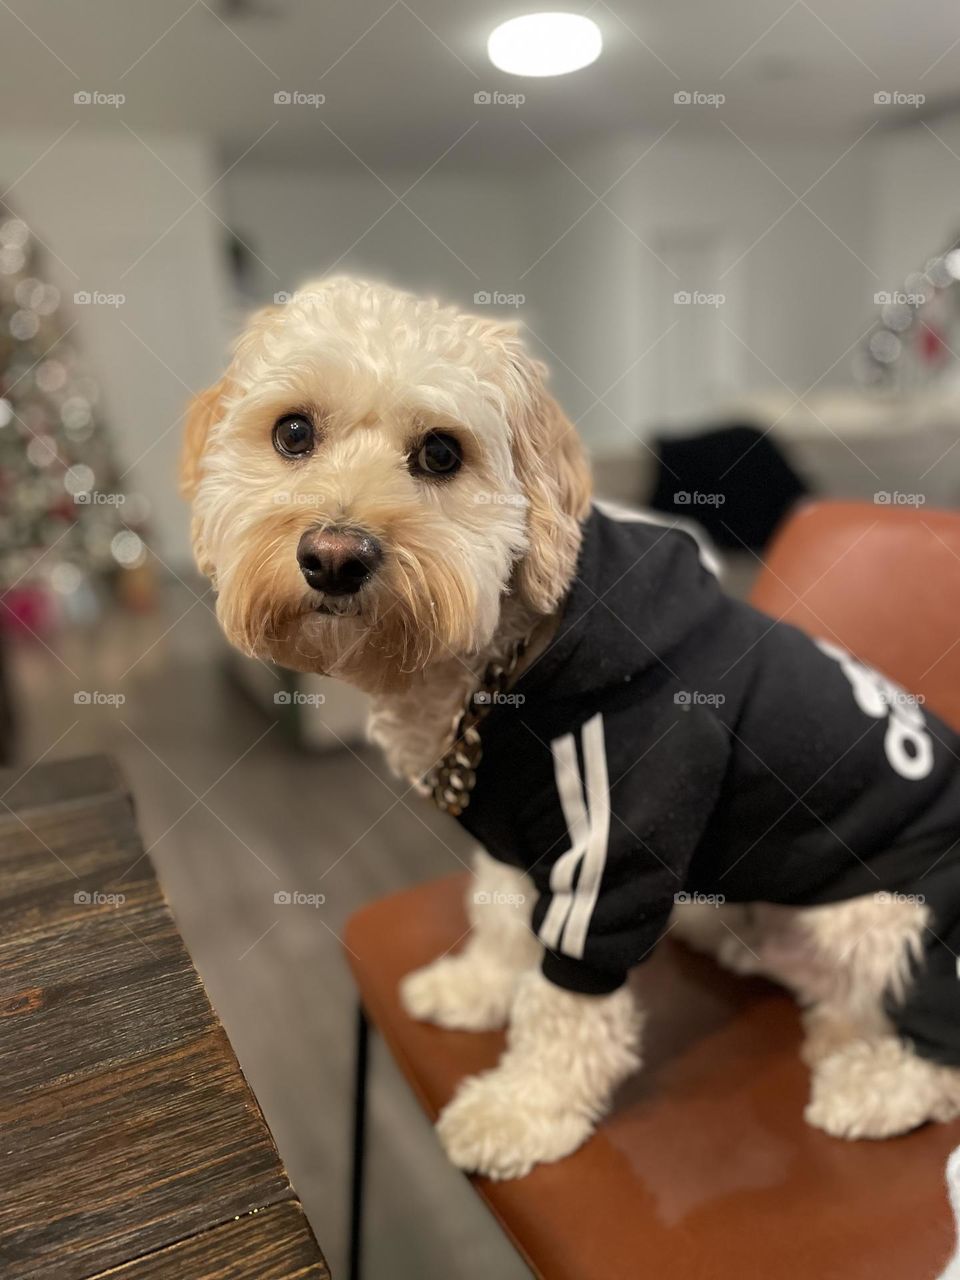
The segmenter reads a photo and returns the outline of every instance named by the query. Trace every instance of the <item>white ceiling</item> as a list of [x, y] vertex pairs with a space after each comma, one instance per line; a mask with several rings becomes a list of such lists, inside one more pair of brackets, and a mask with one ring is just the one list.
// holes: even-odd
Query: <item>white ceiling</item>
[[[485, 59], [485, 37], [496, 22], [539, 6], [488, 0], [454, 3], [449, 0], [151, 0], [10, 0], [0, 8], [0, 42], [5, 70], [0, 81], [0, 118], [9, 127], [35, 126], [55, 137], [65, 128], [197, 131], [212, 136], [228, 161], [247, 151], [262, 163], [292, 161], [304, 165], [362, 161], [377, 166], [429, 165], [451, 146], [445, 165], [522, 164], [543, 154], [543, 143], [561, 152], [573, 142], [630, 130], [658, 133], [675, 122], [692, 132], [734, 130], [749, 141], [765, 138], [854, 138], [873, 121], [883, 126], [917, 115], [913, 107], [875, 106], [875, 92], [924, 93], [929, 112], [960, 91], [960, 11], [941, 0], [725, 0], [620, 0], [562, 7], [590, 13], [603, 29], [606, 50], [594, 66], [557, 80], [520, 80], [495, 71]], [[73, 105], [77, 90], [126, 94], [123, 108]], [[727, 95], [722, 109], [674, 104], [674, 93], [684, 90]], [[474, 94], [485, 89], [527, 95], [522, 108], [474, 104]], [[326, 95], [323, 107], [274, 105], [278, 89]]]

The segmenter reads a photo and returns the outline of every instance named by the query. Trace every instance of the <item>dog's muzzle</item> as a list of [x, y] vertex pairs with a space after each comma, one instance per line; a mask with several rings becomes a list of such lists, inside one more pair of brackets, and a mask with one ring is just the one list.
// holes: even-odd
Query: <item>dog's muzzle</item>
[[354, 595], [376, 572], [383, 560], [382, 546], [374, 536], [362, 530], [338, 527], [308, 529], [300, 538], [297, 550], [297, 558], [303, 576], [310, 587], [331, 596]]

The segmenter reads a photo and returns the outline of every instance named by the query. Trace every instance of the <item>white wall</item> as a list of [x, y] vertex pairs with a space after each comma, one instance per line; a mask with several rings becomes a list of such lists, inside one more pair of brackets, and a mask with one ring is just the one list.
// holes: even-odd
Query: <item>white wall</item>
[[[623, 420], [643, 434], [670, 422], [672, 405], [663, 401], [663, 365], [688, 366], [694, 379], [712, 326], [719, 375], [702, 388], [702, 413], [736, 392], [785, 383], [800, 394], [825, 372], [868, 322], [878, 284], [866, 258], [870, 206], [867, 155], [854, 153], [813, 190], [806, 201], [835, 234], [800, 205], [784, 215], [795, 198], [733, 138], [714, 141], [669, 139], [658, 144], [619, 182], [606, 199], [613, 213], [598, 205], [531, 272], [535, 291], [552, 299], [544, 308], [557, 352], [598, 393], [622, 377], [604, 406], [589, 408], [592, 397], [569, 371], [560, 368], [556, 379], [600, 450], [623, 440]], [[540, 196], [542, 238], [549, 245], [593, 199], [563, 172], [555, 172]], [[763, 158], [798, 195], [821, 175], [844, 148], [781, 147]], [[654, 139], [637, 139], [578, 157], [573, 166], [599, 195], [618, 178]], [[672, 296], [680, 290], [725, 294], [726, 302], [715, 308], [675, 307]], [[681, 263], [699, 258], [716, 263], [707, 278], [687, 278]], [[850, 381], [845, 360], [827, 376], [826, 384]], [[647, 348], [653, 348], [625, 378], [621, 376]], [[677, 278], [663, 265], [677, 260]], [[686, 245], [710, 250], [676, 252]]]
[[[189, 558], [187, 514], [176, 492], [176, 465], [180, 434], [178, 421], [191, 392], [206, 385], [219, 370], [225, 338], [226, 285], [221, 247], [222, 229], [213, 216], [200, 206], [182, 215], [217, 177], [207, 150], [197, 139], [155, 136], [143, 139], [152, 151], [119, 127], [108, 134], [89, 134], [78, 128], [38, 160], [57, 135], [0, 134], [0, 165], [6, 202], [21, 213], [58, 257], [46, 257], [45, 272], [62, 290], [68, 316], [80, 322], [73, 335], [102, 384], [102, 407], [114, 437], [121, 470], [130, 469], [126, 484], [145, 493], [152, 505], [152, 539], [159, 554], [171, 564], [184, 564]], [[73, 306], [78, 291], [124, 294], [122, 306]]]
[[[368, 275], [420, 291], [436, 293], [458, 304], [472, 306], [475, 292], [507, 289], [523, 258], [523, 243], [529, 211], [529, 182], [506, 175], [431, 173], [419, 181], [401, 205], [379, 180], [364, 172], [309, 172], [241, 164], [224, 181], [224, 199], [232, 223], [262, 261], [256, 267], [260, 295], [264, 300], [278, 290], [291, 290], [306, 279], [334, 272]], [[417, 172], [395, 172], [382, 175], [398, 197], [418, 179]]]
[[923, 270], [925, 262], [960, 234], [960, 114], [930, 121], [929, 129], [920, 123], [878, 137], [871, 152], [875, 168], [875, 199], [871, 221], [874, 256], [883, 279], [880, 288], [888, 290], [902, 289], [905, 277], [911, 272]]
[[[227, 177], [223, 191], [230, 218], [271, 270], [259, 268], [259, 292], [263, 297], [330, 268], [371, 274], [468, 304], [478, 289], [526, 296], [520, 313], [553, 372], [554, 386], [596, 450], [611, 451], [666, 425], [686, 423], [750, 389], [788, 386], [800, 394], [825, 373], [824, 386], [849, 382], [849, 358], [829, 369], [869, 321], [880, 279], [869, 261], [870, 174], [867, 151], [855, 151], [827, 175], [806, 198], [813, 212], [799, 206], [781, 218], [795, 197], [734, 138], [724, 135], [714, 140], [666, 138], [628, 171], [655, 139], [639, 136], [579, 152], [516, 174], [429, 174], [408, 198], [417, 216], [405, 210], [370, 174], [309, 174], [242, 164]], [[762, 157], [799, 195], [835, 162], [844, 144], [779, 148]], [[676, 307], [673, 294], [680, 289], [725, 293], [727, 302], [715, 309]], [[699, 261], [712, 271], [710, 278], [686, 278], [683, 267]], [[392, 173], [386, 181], [399, 194], [414, 178]], [[621, 177], [604, 203], [594, 199]], [[693, 386], [677, 388], [686, 368]]]
[[[813, 211], [790, 207], [794, 197], [734, 137], [668, 137], [626, 172], [654, 139], [638, 135], [564, 156], [521, 171], [456, 173], [440, 166], [417, 183], [401, 205], [372, 174], [239, 164], [211, 192], [208, 202], [259, 254], [256, 291], [262, 300], [330, 269], [372, 274], [470, 306], [477, 291], [522, 294], [532, 340], [551, 365], [556, 390], [597, 452], [611, 452], [680, 418], [684, 423], [745, 391], [788, 385], [800, 393], [822, 376], [872, 319], [874, 292], [899, 281], [953, 231], [953, 209], [960, 211], [960, 167], [925, 130], [870, 139], [835, 167], [806, 198]], [[175, 486], [179, 415], [190, 392], [207, 384], [223, 368], [229, 337], [241, 320], [223, 257], [224, 227], [202, 206], [184, 213], [220, 172], [211, 149], [197, 137], [133, 137], [120, 129], [95, 136], [77, 129], [34, 165], [53, 138], [0, 134], [0, 172], [15, 185], [9, 196], [63, 260], [48, 267], [69, 298], [80, 289], [126, 294], [122, 308], [77, 307], [78, 335], [100, 376], [122, 464], [152, 500], [157, 551], [172, 564], [188, 560], [187, 523]], [[762, 159], [799, 194], [844, 151], [839, 144], [761, 148]], [[680, 288], [724, 292], [728, 301], [713, 311], [675, 307], [672, 295]], [[383, 174], [393, 193], [402, 195], [418, 175], [401, 171]], [[849, 382], [847, 357], [826, 376], [823, 386]], [[602, 207], [593, 200], [620, 178]], [[960, 136], [943, 134], [960, 155]], [[678, 270], [675, 279], [654, 254]]]

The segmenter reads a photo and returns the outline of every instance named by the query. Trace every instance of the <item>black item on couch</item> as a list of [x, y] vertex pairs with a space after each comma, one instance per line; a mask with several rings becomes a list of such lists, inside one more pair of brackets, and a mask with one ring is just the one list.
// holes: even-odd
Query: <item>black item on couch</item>
[[693, 436], [657, 438], [655, 444], [658, 460], [657, 482], [649, 505], [656, 510], [696, 520], [719, 546], [761, 550], [790, 508], [810, 491], [769, 436], [750, 423], [731, 423]]

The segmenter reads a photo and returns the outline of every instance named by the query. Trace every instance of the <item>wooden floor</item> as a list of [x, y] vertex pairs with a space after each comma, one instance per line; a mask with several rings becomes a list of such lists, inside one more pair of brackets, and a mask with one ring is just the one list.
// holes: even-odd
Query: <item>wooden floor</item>
[[[220, 675], [221, 644], [209, 606], [176, 584], [165, 589], [159, 613], [145, 618], [110, 615], [88, 631], [69, 630], [47, 649], [32, 641], [14, 646], [13, 669], [21, 716], [20, 765], [103, 749], [118, 758], [136, 797], [139, 826], [185, 940], [259, 1101], [335, 1277], [344, 1275], [354, 997], [338, 936], [345, 918], [362, 902], [462, 866], [470, 846], [453, 821], [421, 807], [387, 776], [373, 750], [311, 757], [298, 752]], [[371, 1089], [371, 1155], [367, 1226], [367, 1280], [490, 1280], [516, 1280], [529, 1274], [463, 1178], [447, 1165], [428, 1125], [387, 1057], [375, 1044]], [[323, 907], [274, 904], [277, 890], [326, 895]], [[73, 701], [80, 691], [125, 696], [121, 706]]]

